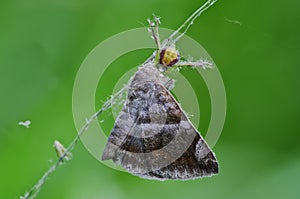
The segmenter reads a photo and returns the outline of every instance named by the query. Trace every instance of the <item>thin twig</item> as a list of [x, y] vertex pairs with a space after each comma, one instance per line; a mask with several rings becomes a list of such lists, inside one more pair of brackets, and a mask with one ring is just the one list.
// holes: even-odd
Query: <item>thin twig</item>
[[[64, 161], [66, 156], [73, 150], [76, 144], [79, 140], [82, 134], [87, 131], [89, 127], [91, 122], [95, 120], [101, 114], [106, 110], [110, 108], [113, 102], [111, 98], [104, 103], [102, 107], [87, 120], [86, 121], [85, 125], [83, 125], [77, 135], [67, 148], [66, 150], [57, 160], [44, 174], [32, 188], [22, 196], [21, 195], [20, 199], [34, 199], [37, 195], [48, 178], [50, 174], [54, 172]], [[122, 95], [126, 89], [126, 87], [124, 87], [113, 96], [112, 98], [116, 98]]]
[[[215, 3], [218, 1], [216, 0], [208, 0], [189, 17], [179, 28], [175, 31], [164, 41], [162, 46], [165, 47], [168, 45], [171, 45], [176, 43], [187, 31], [191, 25], [193, 25], [194, 22], [201, 14]], [[183, 30], [184, 28], [184, 30], [177, 38], [173, 39], [181, 30]], [[170, 42], [172, 43], [169, 43]]]

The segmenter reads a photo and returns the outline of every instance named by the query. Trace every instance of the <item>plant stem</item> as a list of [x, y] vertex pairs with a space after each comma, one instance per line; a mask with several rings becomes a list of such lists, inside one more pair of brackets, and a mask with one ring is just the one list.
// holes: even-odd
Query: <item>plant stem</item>
[[40, 191], [42, 188], [45, 182], [48, 178], [50, 174], [54, 172], [66, 159], [65, 158], [74, 148], [76, 144], [79, 140], [82, 134], [87, 131], [89, 127], [91, 122], [93, 121], [106, 110], [110, 108], [113, 103], [112, 99], [118, 97], [122, 95], [126, 89], [126, 87], [124, 87], [114, 95], [111, 99], [107, 100], [99, 110], [91, 116], [81, 128], [77, 135], [69, 145], [66, 150], [56, 161], [44, 174], [32, 188], [22, 196], [20, 196], [20, 199], [34, 199]]

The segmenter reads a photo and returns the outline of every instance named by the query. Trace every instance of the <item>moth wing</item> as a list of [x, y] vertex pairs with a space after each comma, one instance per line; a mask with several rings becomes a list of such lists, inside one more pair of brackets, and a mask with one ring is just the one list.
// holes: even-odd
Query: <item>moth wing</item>
[[218, 163], [214, 154], [187, 117], [183, 110], [165, 87], [159, 84], [151, 82], [147, 82], [130, 89], [124, 106], [117, 119], [110, 135], [102, 156], [102, 160], [112, 159], [116, 163], [121, 165], [124, 169], [133, 174], [144, 178], [157, 179], [161, 180], [170, 179], [193, 179], [212, 175], [218, 173]]

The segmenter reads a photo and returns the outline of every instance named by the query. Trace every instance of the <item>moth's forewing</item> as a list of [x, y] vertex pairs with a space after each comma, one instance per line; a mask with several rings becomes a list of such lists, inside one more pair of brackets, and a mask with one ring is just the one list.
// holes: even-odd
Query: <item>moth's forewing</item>
[[[115, 163], [120, 164], [124, 169], [133, 174], [141, 177], [161, 180], [168, 179], [190, 179], [208, 176], [218, 173], [218, 163], [213, 153], [189, 120], [184, 112], [165, 86], [171, 82], [170, 79], [162, 75], [159, 70], [150, 63], [142, 66], [131, 80], [127, 97], [125, 104], [117, 119], [113, 128], [102, 156], [103, 160], [112, 159]], [[168, 88], [173, 87], [169, 85]]]

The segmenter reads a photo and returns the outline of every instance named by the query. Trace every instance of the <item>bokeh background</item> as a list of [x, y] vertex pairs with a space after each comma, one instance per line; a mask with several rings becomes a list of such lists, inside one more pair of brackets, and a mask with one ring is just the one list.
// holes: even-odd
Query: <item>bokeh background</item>
[[[124, 172], [114, 170], [100, 163], [89, 154], [81, 143], [77, 144], [71, 161], [59, 168], [48, 180], [37, 198], [85, 199], [101, 198], [114, 199], [163, 198], [228, 198], [232, 199], [249, 198], [300, 198], [300, 159], [299, 154], [300, 124], [300, 77], [299, 57], [300, 51], [300, 25], [299, 18], [300, 2], [295, 0], [283, 1], [255, 1], [220, 1], [208, 11], [188, 30], [188, 35], [203, 45], [213, 58], [222, 75], [227, 93], [227, 116], [223, 132], [214, 150], [217, 155], [221, 168], [219, 176], [190, 181], [170, 181], [162, 182], [143, 180]], [[56, 158], [52, 145], [56, 138], [67, 146], [76, 134], [72, 113], [72, 91], [76, 73], [87, 54], [100, 42], [117, 33], [133, 28], [146, 26], [146, 19], [154, 14], [161, 16], [162, 27], [175, 29], [196, 9], [205, 1], [153, 0], [149, 1], [126, 0], [99, 1], [95, 0], [48, 0], [40, 1], [0, 0], [0, 87], [1, 91], [0, 104], [1, 108], [0, 121], [0, 198], [17, 198], [32, 186], [51, 165]], [[110, 94], [115, 80], [111, 77], [115, 74], [122, 74], [126, 67], [135, 66], [142, 62], [152, 52], [147, 50], [129, 53], [112, 63], [112, 71], [107, 71], [107, 78], [100, 83], [107, 85], [107, 90], [97, 91], [97, 108]], [[210, 105], [208, 93], [201, 77], [194, 77], [192, 71], [185, 70], [181, 72], [188, 77], [196, 90], [201, 108], [201, 122], [196, 124], [204, 136], [209, 123], [210, 113]], [[18, 121], [31, 120], [32, 124], [30, 128], [19, 126]], [[113, 124], [108, 113], [105, 125], [109, 132]]]

